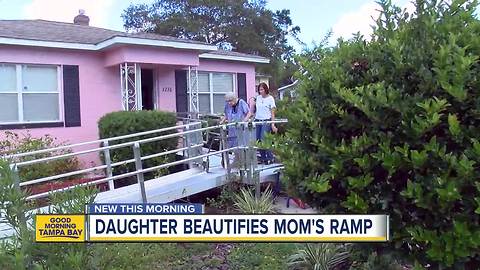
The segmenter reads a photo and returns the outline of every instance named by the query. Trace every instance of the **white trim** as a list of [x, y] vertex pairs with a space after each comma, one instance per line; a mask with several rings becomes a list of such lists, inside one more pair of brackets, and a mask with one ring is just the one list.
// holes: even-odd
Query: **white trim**
[[260, 63], [270, 63], [270, 60], [266, 58], [251, 57], [245, 56], [240, 56], [224, 55], [209, 53], [204, 53], [199, 55], [199, 58], [208, 59], [224, 60], [239, 61], [247, 62]]
[[209, 75], [209, 87], [210, 109], [210, 114], [212, 114], [214, 113], [213, 96], [213, 72], [210, 72]]
[[65, 122], [65, 112], [64, 108], [65, 104], [64, 96], [63, 81], [63, 65], [58, 65], [57, 68], [57, 88], [59, 111], [59, 121]]
[[15, 122], [0, 122], [0, 126], [7, 125], [20, 125], [37, 124], [48, 124], [59, 123], [63, 123], [63, 120], [50, 120], [46, 121], [33, 121]]
[[[0, 122], [0, 125], [17, 124], [44, 123], [57, 123], [64, 120], [63, 99], [63, 78], [60, 65], [56, 65], [42, 64], [42, 65], [23, 63], [9, 63], [9, 65], [15, 66], [16, 92], [2, 92], [1, 94], [17, 94], [17, 111], [18, 121], [12, 122]], [[24, 116], [24, 102], [23, 95], [27, 95], [32, 94], [53, 94], [57, 95], [58, 99], [58, 110], [57, 119], [54, 119], [42, 121], [25, 121]], [[38, 91], [24, 92], [24, 84], [23, 77], [26, 69], [25, 68], [31, 66], [54, 67], [56, 68], [57, 82], [57, 91]]]
[[153, 68], [152, 70], [153, 76], [153, 90], [152, 88], [153, 94], [153, 110], [159, 110], [160, 105], [159, 102], [160, 93], [159, 92], [158, 70], [157, 68]]
[[67, 49], [92, 50], [97, 50], [95, 45], [91, 44], [73, 43], [64, 42], [46, 41], [31, 40], [25, 39], [8, 38], [0, 37], [0, 44], [11, 45], [31, 46], [42, 47], [56, 48]]
[[207, 50], [214, 51], [218, 48], [214, 45], [202, 44], [182, 42], [178, 41], [169, 41], [149, 39], [142, 38], [120, 37], [117, 36], [106, 40], [97, 44], [96, 46], [98, 51], [116, 44], [144, 45], [150, 46], [165, 47], [170, 47], [180, 49]]
[[31, 94], [59, 94], [59, 92], [55, 91], [29, 91], [27, 92], [21, 92], [24, 94], [28, 94], [26, 95]]
[[119, 44], [142, 45], [160, 47], [168, 47], [182, 49], [202, 50], [213, 51], [217, 50], [216, 45], [200, 44], [175, 41], [167, 41], [148, 39], [140, 38], [118, 37], [114, 37], [101, 42], [97, 44], [73, 43], [68, 42], [46, 41], [24, 39], [0, 37], [0, 44], [43, 47], [67, 49], [72, 49], [96, 51], [101, 50], [114, 45]]
[[233, 91], [237, 96], [237, 98], [239, 98], [238, 94], [238, 90], [237, 83], [238, 83], [237, 76], [238, 73], [233, 73], [232, 83], [233, 83], [232, 87]]
[[288, 88], [293, 86], [297, 84], [298, 82], [298, 80], [295, 80], [293, 83], [279, 88], [278, 87], [277, 91], [281, 91]]
[[23, 102], [23, 65], [17, 64], [16, 65], [16, 80], [17, 100], [18, 122], [24, 122]]
[[141, 68], [140, 64], [135, 63], [134, 65], [135, 73], [135, 90], [136, 106], [136, 110], [139, 111], [143, 110], [143, 98], [141, 82]]

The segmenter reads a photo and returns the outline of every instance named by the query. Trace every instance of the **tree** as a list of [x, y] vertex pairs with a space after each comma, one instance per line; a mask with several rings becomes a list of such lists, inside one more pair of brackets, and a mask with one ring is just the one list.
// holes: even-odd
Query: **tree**
[[477, 1], [456, 0], [450, 1], [416, 0], [416, 13], [408, 14], [391, 5], [390, 0], [381, 0], [382, 10], [370, 42], [359, 35], [348, 41], [341, 41], [334, 47], [319, 47], [299, 59], [302, 70], [297, 99], [278, 110], [290, 120], [286, 133], [264, 144], [272, 145], [284, 164], [288, 186], [311, 204], [333, 213], [389, 213], [393, 241], [385, 245], [374, 245], [380, 251], [402, 250], [405, 258], [415, 259], [421, 266], [429, 264], [436, 269], [477, 269], [480, 261], [480, 119], [479, 115], [480, 93], [480, 43], [478, 37], [480, 33], [480, 22], [475, 16]]
[[268, 66], [261, 67], [262, 71], [270, 73], [273, 77], [274, 85], [291, 76], [291, 71], [284, 74], [284, 64], [291, 67], [294, 50], [292, 46], [288, 44], [287, 37], [291, 36], [297, 39], [300, 30], [299, 26], [293, 26], [289, 10], [273, 11], [266, 9], [266, 0], [158, 0], [150, 5], [142, 4], [129, 6], [122, 15], [125, 28], [130, 31], [135, 31], [155, 33], [193, 40], [201, 41], [216, 45], [223, 49], [258, 55], [270, 58], [272, 63]]

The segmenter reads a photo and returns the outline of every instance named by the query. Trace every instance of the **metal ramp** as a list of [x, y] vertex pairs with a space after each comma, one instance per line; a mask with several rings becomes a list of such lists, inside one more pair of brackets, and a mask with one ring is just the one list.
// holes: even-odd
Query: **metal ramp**
[[[191, 119], [182, 119], [183, 123], [176, 126], [111, 138], [69, 145], [26, 153], [21, 153], [3, 157], [11, 161], [11, 168], [17, 175], [17, 187], [22, 188], [100, 170], [104, 172], [104, 176], [97, 180], [91, 182], [69, 186], [65, 188], [28, 196], [26, 200], [35, 200], [49, 197], [54, 193], [67, 191], [80, 186], [90, 186], [104, 183], [108, 183], [109, 190], [98, 193], [95, 202], [112, 203], [122, 202], [126, 203], [145, 202], [166, 203], [221, 186], [228, 182], [232, 174], [240, 175], [245, 183], [259, 186], [261, 182], [277, 181], [282, 164], [257, 165], [253, 136], [257, 123], [242, 122], [208, 127], [202, 127], [202, 121]], [[18, 169], [25, 166], [71, 157], [79, 156], [92, 153], [103, 154], [104, 163], [96, 166], [62, 174], [22, 182], [18, 176]], [[140, 150], [142, 144], [172, 138], [178, 138], [179, 145], [176, 149], [143, 156]], [[159, 169], [171, 167], [180, 164], [187, 164], [189, 169], [146, 181], [143, 174]], [[152, 158], [172, 154], [181, 154], [185, 159], [146, 168], [142, 168], [142, 161]], [[123, 147], [132, 149], [135, 158], [117, 162], [112, 162], [110, 155], [111, 151]], [[227, 129], [233, 127], [237, 129], [237, 134], [241, 134], [239, 140], [246, 143], [227, 149]], [[208, 132], [220, 130], [220, 149], [214, 150], [203, 148], [208, 143]], [[112, 174], [113, 168], [130, 163], [135, 164], [135, 171], [129, 172], [119, 175]], [[126, 177], [133, 177], [137, 178], [137, 183], [119, 188], [115, 188], [114, 181]], [[239, 168], [235, 169], [230, 166], [231, 152], [235, 152], [244, 160], [243, 165]], [[0, 217], [0, 239], [12, 235], [13, 231]], [[60, 150], [68, 150], [72, 152], [48, 156], [36, 159], [28, 158], [22, 161], [26, 157], [30, 157], [40, 154], [56, 153]], [[126, 139], [148, 135], [153, 137], [134, 141], [122, 142]], [[33, 211], [48, 212], [48, 206]], [[274, 123], [285, 123], [287, 120], [278, 120]], [[206, 135], [207, 141], [203, 141]], [[225, 161], [222, 167], [222, 160]]]
[[[145, 182], [146, 198], [149, 203], [167, 203], [224, 185], [229, 181], [226, 175], [226, 170], [220, 166], [212, 167], [208, 173], [200, 168], [194, 168], [153, 179]], [[102, 203], [141, 203], [142, 199], [137, 184], [128, 186], [100, 193], [96, 197], [95, 202]], [[280, 164], [262, 165], [259, 178], [260, 183], [267, 182], [276, 182], [278, 176]], [[214, 157], [216, 163], [220, 164], [220, 158]]]

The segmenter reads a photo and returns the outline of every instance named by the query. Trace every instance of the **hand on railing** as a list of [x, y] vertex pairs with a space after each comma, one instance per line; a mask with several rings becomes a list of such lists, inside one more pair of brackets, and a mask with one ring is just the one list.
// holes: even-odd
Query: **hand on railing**
[[278, 128], [275, 126], [276, 125], [272, 123], [271, 128], [273, 132], [273, 133], [277, 133], [278, 132]]

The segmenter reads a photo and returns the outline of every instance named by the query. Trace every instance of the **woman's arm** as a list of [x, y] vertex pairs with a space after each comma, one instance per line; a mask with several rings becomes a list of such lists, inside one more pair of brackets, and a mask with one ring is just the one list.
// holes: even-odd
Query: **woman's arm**
[[249, 111], [246, 116], [244, 120], [245, 122], [249, 121], [249, 119], [253, 116], [253, 112], [255, 107], [255, 103], [256, 104], [254, 99], [252, 98], [251, 100], [250, 98]]
[[[274, 121], [275, 119], [275, 108], [272, 108], [271, 111], [271, 120]], [[276, 133], [277, 133], [278, 130], [274, 122], [273, 124], [272, 122], [271, 127], [273, 132]]]
[[[275, 119], [275, 112], [276, 108], [275, 101], [273, 97], [271, 97], [272, 102], [270, 110], [271, 112], [271, 120], [274, 121]], [[277, 133], [278, 130], [275, 124], [273, 123], [272, 122], [271, 127], [272, 131], [275, 133]]]

